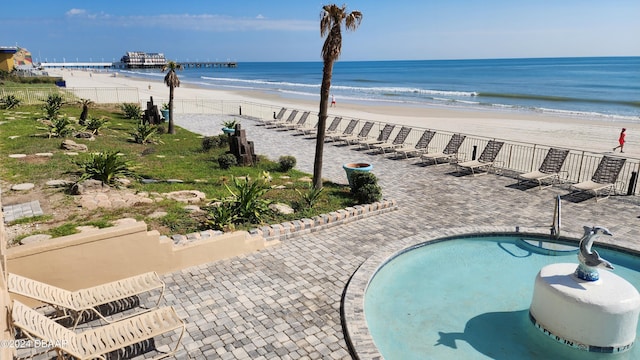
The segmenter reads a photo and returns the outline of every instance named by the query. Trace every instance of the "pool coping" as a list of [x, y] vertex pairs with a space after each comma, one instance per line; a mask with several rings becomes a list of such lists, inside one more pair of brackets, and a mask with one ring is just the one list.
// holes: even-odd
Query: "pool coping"
[[[343, 293], [341, 311], [345, 340], [354, 359], [384, 359], [374, 342], [368, 328], [364, 311], [364, 298], [370, 281], [380, 268], [400, 254], [413, 248], [429, 242], [445, 240], [454, 237], [477, 235], [485, 236], [498, 235], [550, 236], [550, 227], [494, 226], [468, 226], [443, 229], [435, 229], [405, 238], [392, 241], [379, 248], [377, 252], [363, 262], [354, 273], [348, 282]], [[564, 231], [559, 240], [577, 243], [583, 234]]]

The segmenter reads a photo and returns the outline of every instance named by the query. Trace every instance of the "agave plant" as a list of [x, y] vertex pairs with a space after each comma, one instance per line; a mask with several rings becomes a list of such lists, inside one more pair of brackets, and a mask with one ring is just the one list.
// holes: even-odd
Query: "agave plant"
[[7, 95], [1, 99], [0, 100], [0, 108], [7, 110], [12, 109], [19, 106], [21, 102], [22, 101], [15, 96], [13, 95]]
[[48, 131], [49, 138], [54, 137], [65, 137], [69, 135], [73, 132], [74, 128], [73, 129], [72, 123], [68, 118], [64, 117], [59, 118], [55, 117], [48, 123], [49, 129], [49, 133]]
[[90, 131], [95, 135], [98, 135], [100, 130], [104, 127], [109, 120], [105, 118], [95, 118], [91, 117], [86, 123], [86, 129]]
[[300, 191], [297, 189], [295, 189], [298, 194], [300, 195], [305, 206], [310, 209], [313, 208], [319, 199], [324, 189], [325, 188], [322, 188], [318, 189], [312, 186], [310, 186], [304, 193]]
[[110, 185], [114, 184], [118, 178], [133, 175], [133, 173], [130, 169], [130, 164], [120, 156], [118, 151], [113, 151], [102, 153], [90, 155], [89, 159], [77, 164], [82, 168], [82, 174], [79, 181], [90, 179], [98, 180], [105, 184]]
[[271, 189], [263, 179], [259, 179], [254, 181], [233, 177], [235, 191], [231, 189], [225, 184], [226, 188], [232, 194], [231, 198], [226, 200], [230, 202], [238, 219], [241, 221], [252, 223], [261, 223], [264, 216], [270, 212], [269, 205], [272, 201], [261, 198]]
[[207, 224], [215, 230], [220, 230], [222, 231], [235, 229], [234, 224], [237, 220], [237, 216], [234, 211], [233, 204], [229, 202], [223, 202], [218, 204], [209, 206], [202, 209], [207, 211]]
[[154, 137], [157, 132], [157, 127], [153, 125], [145, 124], [147, 123], [140, 122], [137, 126], [135, 132], [129, 133], [133, 137], [133, 141], [139, 144], [151, 143], [155, 143]]
[[63, 97], [59, 94], [50, 94], [45, 101], [43, 108], [47, 115], [47, 119], [52, 120], [56, 118], [59, 114], [61, 108], [63, 104]]

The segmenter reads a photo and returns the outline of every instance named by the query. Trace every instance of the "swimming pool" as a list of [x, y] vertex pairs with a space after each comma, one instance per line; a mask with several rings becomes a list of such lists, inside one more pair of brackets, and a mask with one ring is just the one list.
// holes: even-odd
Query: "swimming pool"
[[[349, 327], [350, 319], [345, 318], [347, 332], [353, 351], [363, 358], [373, 357], [380, 353], [386, 359], [527, 359], [551, 358], [580, 359], [625, 359], [640, 358], [640, 346], [622, 354], [592, 354], [569, 348], [550, 339], [532, 325], [528, 311], [532, 295], [535, 276], [543, 266], [554, 263], [577, 263], [576, 254], [563, 252], [550, 254], [540, 253], [518, 242], [522, 239], [549, 239], [532, 233], [515, 233], [513, 228], [504, 233], [495, 231], [480, 232], [470, 237], [468, 233], [453, 234], [437, 237], [426, 246], [419, 237], [394, 245], [399, 249], [388, 248], [365, 262], [354, 276], [345, 293], [343, 313], [347, 316], [362, 311], [362, 317], [351, 319], [354, 323]], [[640, 258], [632, 254], [598, 248], [601, 255], [616, 266], [615, 272], [640, 289]], [[350, 289], [352, 285], [365, 290], [361, 298]]]

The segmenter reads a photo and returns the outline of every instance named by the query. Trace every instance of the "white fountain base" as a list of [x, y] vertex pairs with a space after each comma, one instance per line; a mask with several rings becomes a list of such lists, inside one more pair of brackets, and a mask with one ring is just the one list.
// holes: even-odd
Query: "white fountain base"
[[559, 263], [546, 266], [541, 269], [536, 278], [530, 312], [531, 319], [541, 331], [558, 341], [570, 346], [594, 352], [616, 353], [628, 350], [634, 344], [640, 308], [640, 295], [634, 286], [619, 276], [607, 270], [600, 271], [600, 279], [592, 282], [582, 280], [573, 275], [578, 264]]

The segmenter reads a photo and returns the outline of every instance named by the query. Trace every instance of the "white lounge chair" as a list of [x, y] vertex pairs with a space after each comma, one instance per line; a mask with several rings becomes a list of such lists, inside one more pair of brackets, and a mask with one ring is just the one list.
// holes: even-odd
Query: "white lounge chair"
[[81, 360], [98, 359], [105, 359], [110, 358], [109, 354], [141, 342], [172, 331], [181, 330], [175, 346], [165, 353], [158, 355], [155, 359], [163, 358], [174, 354], [180, 345], [185, 329], [185, 325], [172, 307], [164, 307], [113, 323], [78, 333], [66, 328], [31, 308], [19, 302], [14, 300], [11, 312], [11, 323], [36, 344], [36, 339], [44, 344], [50, 345], [46, 352], [56, 350], [58, 360], [68, 359], [68, 356]]
[[412, 129], [409, 127], [405, 127], [403, 126], [396, 136], [392, 142], [387, 142], [380, 144], [376, 144], [371, 147], [378, 149], [384, 154], [386, 150], [392, 150], [401, 146], [405, 141]]
[[[49, 305], [56, 309], [59, 315], [55, 319], [71, 318], [74, 330], [86, 313], [92, 313], [108, 323], [112, 322], [99, 311], [98, 306], [156, 290], [160, 291], [155, 307], [159, 304], [163, 296], [165, 285], [156, 272], [149, 272], [143, 274], [75, 291], [70, 291], [12, 273], [8, 274], [7, 285], [9, 292], [27, 297]], [[145, 307], [145, 311], [150, 310]]]

